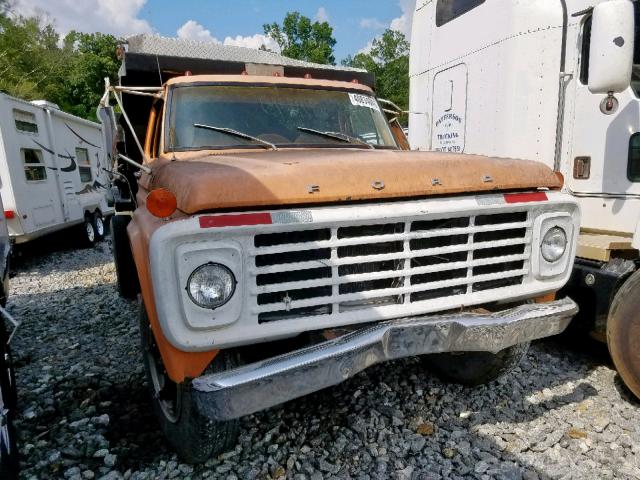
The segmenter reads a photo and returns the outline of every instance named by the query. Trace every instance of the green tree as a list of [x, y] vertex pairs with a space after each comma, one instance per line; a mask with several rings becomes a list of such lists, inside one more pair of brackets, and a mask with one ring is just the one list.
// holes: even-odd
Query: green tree
[[112, 84], [117, 84], [117, 76], [120, 63], [116, 55], [116, 49], [123, 42], [113, 36], [100, 33], [89, 34], [72, 31], [65, 37], [63, 50], [72, 52], [69, 68], [63, 80], [63, 96], [59, 101], [62, 108], [73, 114], [95, 120], [95, 112], [100, 99], [104, 92], [104, 81], [106, 77], [110, 78]]
[[71, 32], [60, 43], [60, 37], [53, 26], [36, 17], [32, 19], [11, 14], [9, 0], [0, 0], [0, 90], [12, 95], [26, 100], [45, 99], [58, 104], [65, 111], [90, 119], [95, 119], [95, 110], [104, 89], [104, 78], [108, 77], [115, 82], [119, 65], [116, 55], [116, 49], [120, 41], [111, 35]]
[[382, 36], [373, 41], [371, 50], [367, 53], [359, 53], [354, 56], [347, 57], [342, 63], [347, 66], [365, 69], [376, 76], [376, 89], [378, 97], [393, 101], [404, 110], [408, 109], [409, 97], [409, 55], [410, 45], [405, 36], [400, 31], [387, 29]]
[[5, 91], [12, 95], [31, 100], [38, 97], [43, 98], [55, 93], [59, 87], [60, 75], [64, 72], [65, 60], [60, 49], [57, 45], [59, 37], [52, 26], [48, 24], [42, 24], [39, 18], [15, 17], [11, 15], [3, 15], [0, 19], [0, 90]]
[[333, 36], [333, 29], [328, 22], [314, 22], [297, 12], [288, 12], [281, 26], [277, 22], [263, 25], [264, 33], [275, 41], [279, 46], [283, 55], [292, 58], [317, 63], [335, 65], [334, 48], [337, 42]]

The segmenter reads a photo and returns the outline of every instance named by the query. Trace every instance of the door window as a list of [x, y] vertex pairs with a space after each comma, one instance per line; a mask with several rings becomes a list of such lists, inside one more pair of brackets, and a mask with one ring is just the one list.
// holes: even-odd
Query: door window
[[472, 10], [485, 2], [485, 0], [438, 0], [436, 8], [436, 26], [440, 27]]
[[46, 170], [46, 166], [44, 165], [42, 151], [34, 149], [21, 149], [21, 154], [26, 178], [27, 182], [37, 182], [46, 181], [47, 177]]
[[628, 179], [633, 182], [640, 182], [640, 133], [636, 133], [631, 136], [629, 149], [628, 172]]
[[76, 148], [76, 157], [78, 162], [78, 166], [81, 180], [82, 183], [88, 183], [92, 181], [92, 177], [91, 166], [89, 159], [89, 153], [87, 149], [83, 148]]

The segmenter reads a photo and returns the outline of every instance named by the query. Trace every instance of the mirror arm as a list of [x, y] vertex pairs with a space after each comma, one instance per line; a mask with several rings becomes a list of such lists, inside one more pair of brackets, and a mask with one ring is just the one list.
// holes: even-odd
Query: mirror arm
[[118, 158], [128, 163], [134, 167], [139, 169], [148, 174], [152, 174], [152, 170], [147, 166], [139, 163], [121, 154], [118, 154]]

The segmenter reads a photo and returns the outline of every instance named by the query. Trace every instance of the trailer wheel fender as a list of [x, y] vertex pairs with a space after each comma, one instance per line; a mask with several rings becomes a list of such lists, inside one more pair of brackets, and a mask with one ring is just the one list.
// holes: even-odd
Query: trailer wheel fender
[[625, 384], [634, 395], [640, 399], [640, 270], [632, 274], [623, 284], [616, 294], [613, 300], [607, 322], [607, 343], [611, 357], [617, 370]]

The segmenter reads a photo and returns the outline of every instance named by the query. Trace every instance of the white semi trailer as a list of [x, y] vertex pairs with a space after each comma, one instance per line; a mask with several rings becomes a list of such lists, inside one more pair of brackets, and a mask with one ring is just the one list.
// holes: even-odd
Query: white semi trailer
[[417, 0], [413, 28], [411, 57], [410, 144], [417, 149], [470, 153], [537, 160], [555, 168], [565, 179], [565, 188], [578, 199], [582, 210], [582, 230], [574, 273], [567, 291], [583, 307], [574, 324], [587, 328], [594, 338], [606, 341], [617, 369], [628, 387], [640, 397], [640, 222], [640, 4], [630, 0]]

